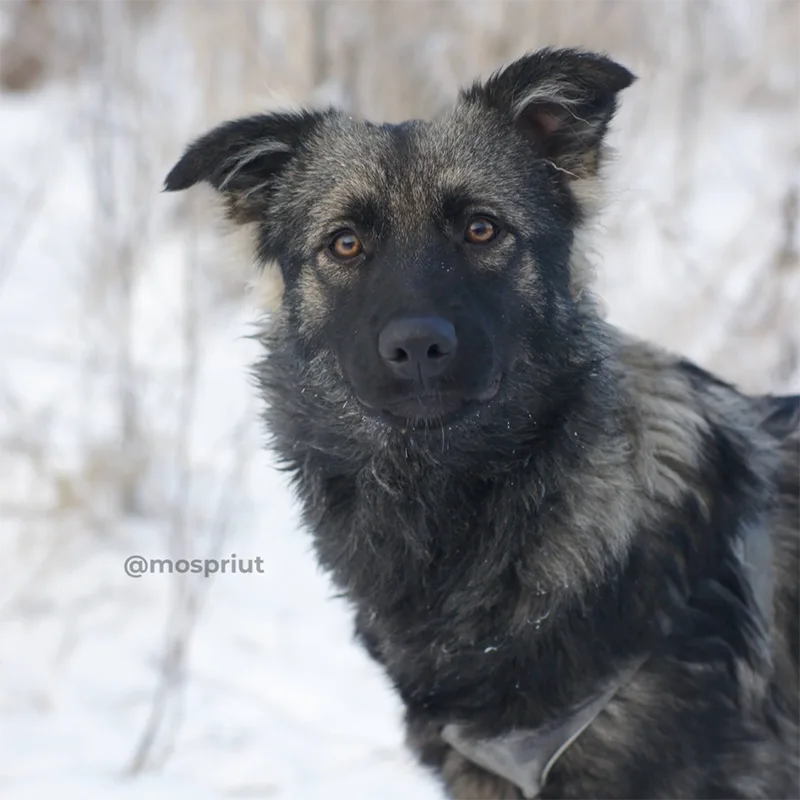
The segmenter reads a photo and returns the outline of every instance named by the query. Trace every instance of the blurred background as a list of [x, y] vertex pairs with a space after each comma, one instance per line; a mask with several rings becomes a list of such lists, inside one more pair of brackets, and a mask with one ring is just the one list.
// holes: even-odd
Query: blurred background
[[[619, 156], [610, 172], [608, 206], [596, 229], [598, 282], [612, 321], [684, 353], [743, 388], [758, 392], [800, 390], [800, 266], [798, 259], [800, 168], [800, 4], [794, 0], [611, 0], [396, 2], [219, 2], [3, 0], [0, 4], [0, 795], [4, 798], [255, 798], [425, 800], [441, 797], [436, 785], [403, 753], [399, 705], [381, 674], [352, 643], [347, 609], [317, 570], [285, 482], [261, 447], [258, 407], [246, 369], [257, 354], [249, 338], [260, 305], [249, 258], [231, 256], [208, 192], [160, 195], [162, 180], [189, 140], [225, 118], [284, 105], [336, 103], [360, 115], [393, 121], [436, 112], [461, 84], [541, 45], [576, 45], [607, 51], [641, 78], [625, 95], [611, 138]], [[263, 558], [264, 575], [125, 577], [125, 557], [224, 557]]]

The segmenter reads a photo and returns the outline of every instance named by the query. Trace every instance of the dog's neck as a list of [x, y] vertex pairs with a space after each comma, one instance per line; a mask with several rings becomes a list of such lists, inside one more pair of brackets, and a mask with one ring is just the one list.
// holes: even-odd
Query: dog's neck
[[[345, 393], [336, 407], [327, 398], [341, 389], [312, 383], [331, 372], [330, 363], [316, 371], [278, 331], [258, 372], [269, 406], [268, 414], [275, 448], [300, 487], [307, 527], [312, 531], [320, 561], [351, 600], [381, 614], [437, 609], [457, 623], [466, 610], [458, 587], [483, 584], [484, 606], [493, 604], [491, 585], [511, 576], [527, 596], [518, 613], [520, 623], [543, 616], [565, 595], [572, 595], [583, 580], [595, 583], [605, 563], [618, 562], [630, 532], [620, 517], [627, 512], [619, 498], [620, 472], [631, 471], [627, 422], [630, 403], [612, 378], [613, 352], [588, 351], [563, 370], [565, 382], [552, 388], [553, 400], [518, 398], [481, 429], [479, 440], [443, 431], [441, 437], [388, 430], [378, 435], [370, 431]], [[581, 510], [595, 503], [602, 516], [588, 521]], [[535, 556], [541, 546], [546, 550], [542, 559]], [[608, 540], [599, 528], [608, 527]]]
[[[426, 607], [443, 606], [458, 616], [459, 601], [447, 597], [462, 582], [491, 583], [540, 544], [563, 549], [565, 559], [569, 553], [569, 520], [565, 517], [554, 523], [565, 529], [560, 542], [551, 540], [541, 525], [548, 514], [557, 515], [566, 482], [576, 491], [575, 478], [599, 460], [593, 454], [613, 452], [618, 448], [616, 422], [593, 417], [577, 409], [561, 409], [545, 422], [538, 420], [520, 435], [520, 447], [495, 459], [453, 455], [430, 439], [423, 445], [397, 435], [362, 461], [346, 464], [310, 447], [303, 454], [299, 476], [305, 486], [302, 495], [313, 499], [309, 506], [319, 513], [310, 521], [322, 562], [350, 597], [380, 611], [407, 605], [413, 597]], [[611, 555], [597, 542], [577, 570], [570, 563], [543, 573], [532, 563], [531, 582], [538, 597], [560, 595], [583, 574], [597, 576], [597, 566]], [[587, 391], [579, 401], [584, 408], [592, 405], [592, 392]], [[547, 608], [537, 602], [535, 611], [546, 613]]]
[[[409, 706], [449, 708], [468, 692], [458, 682], [458, 673], [481, 675], [472, 668], [460, 670], [460, 665], [480, 659], [489, 670], [509, 670], [508, 681], [521, 681], [542, 700], [543, 716], [583, 697], [598, 677], [616, 670], [617, 657], [636, 648], [645, 611], [637, 605], [621, 609], [618, 597], [634, 582], [630, 575], [642, 566], [643, 554], [630, 555], [629, 498], [620, 495], [620, 472], [631, 469], [624, 399], [610, 395], [606, 363], [589, 374], [573, 402], [555, 409], [550, 420], [534, 419], [527, 428], [520, 424], [519, 447], [491, 463], [477, 452], [473, 458], [449, 449], [424, 449], [395, 436], [372, 452], [343, 438], [328, 446], [337, 424], [313, 417], [313, 409], [283, 408], [277, 391], [271, 413], [279, 451], [300, 486], [306, 523], [312, 532], [319, 560], [358, 611], [359, 630], [374, 656], [384, 663]], [[558, 669], [549, 670], [541, 654], [565, 650], [555, 639], [558, 629], [583, 632]], [[599, 608], [606, 628], [615, 608], [625, 619], [598, 645], [599, 629], [590, 609]], [[401, 667], [410, 651], [416, 654], [417, 676], [404, 676]], [[582, 512], [589, 504], [597, 508], [597, 518], [587, 519]], [[596, 666], [587, 675], [586, 662]]]

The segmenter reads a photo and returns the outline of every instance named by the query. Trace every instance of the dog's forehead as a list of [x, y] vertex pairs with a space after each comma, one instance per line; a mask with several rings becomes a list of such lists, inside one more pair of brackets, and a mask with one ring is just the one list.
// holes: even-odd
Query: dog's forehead
[[518, 185], [521, 177], [518, 161], [514, 157], [517, 140], [481, 114], [454, 113], [429, 122], [408, 123], [398, 126], [395, 135], [408, 141], [404, 153], [408, 162], [400, 167], [398, 181], [412, 190], [417, 187], [449, 190], [453, 188], [478, 194], [497, 192], [504, 185]]
[[343, 206], [353, 202], [370, 202], [392, 215], [402, 212], [405, 219], [430, 214], [448, 193], [456, 192], [489, 202], [501, 202], [504, 196], [511, 198], [521, 187], [523, 179], [518, 160], [514, 158], [515, 138], [503, 135], [498, 126], [480, 116], [457, 111], [433, 120], [410, 120], [394, 124], [377, 124], [348, 118], [340, 119], [320, 136], [313, 151], [313, 161], [306, 174], [320, 191], [315, 200], [315, 213], [324, 216], [335, 216]]

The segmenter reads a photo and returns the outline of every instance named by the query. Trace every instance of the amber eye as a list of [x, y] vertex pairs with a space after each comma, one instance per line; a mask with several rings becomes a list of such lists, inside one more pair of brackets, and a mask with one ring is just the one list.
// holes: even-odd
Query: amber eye
[[357, 256], [361, 253], [363, 248], [360, 240], [356, 234], [351, 230], [343, 230], [336, 234], [330, 246], [330, 248], [334, 255], [341, 259], [351, 259]]
[[485, 244], [493, 240], [500, 231], [496, 224], [486, 217], [473, 217], [467, 226], [465, 233], [465, 240], [472, 244]]

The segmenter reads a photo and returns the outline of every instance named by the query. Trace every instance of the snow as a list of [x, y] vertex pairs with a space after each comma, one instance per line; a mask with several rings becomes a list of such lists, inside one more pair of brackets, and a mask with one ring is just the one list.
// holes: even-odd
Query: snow
[[378, 671], [352, 643], [349, 621], [344, 605], [331, 599], [326, 581], [315, 572], [303, 537], [299, 536], [283, 489], [266, 468], [258, 477], [268, 504], [242, 527], [255, 532], [231, 538], [234, 553], [265, 553], [265, 575], [221, 575], [202, 588], [208, 592], [191, 644], [183, 697], [170, 696], [167, 715], [181, 712], [170, 759], [156, 772], [132, 779], [123, 776], [153, 700], [163, 635], [169, 576], [151, 574], [135, 580], [123, 576], [122, 559], [129, 550], [163, 555], [143, 531], [130, 532], [129, 547], [77, 547], [62, 555], [65, 578], [23, 604], [13, 620], [3, 619], [3, 740], [0, 749], [0, 784], [4, 797], [41, 797], [54, 786], [74, 786], [76, 794], [106, 793], [121, 797], [336, 797], [341, 796], [438, 797], [401, 748], [398, 705]]

